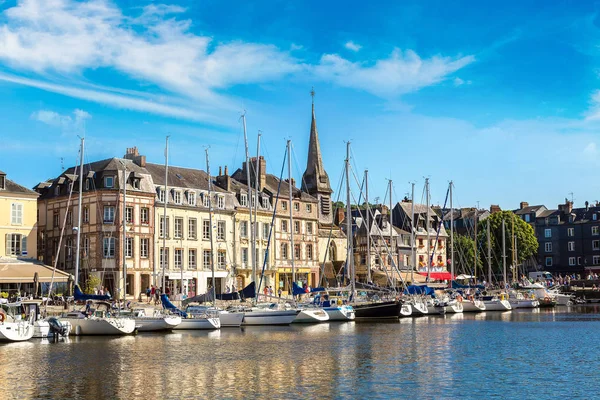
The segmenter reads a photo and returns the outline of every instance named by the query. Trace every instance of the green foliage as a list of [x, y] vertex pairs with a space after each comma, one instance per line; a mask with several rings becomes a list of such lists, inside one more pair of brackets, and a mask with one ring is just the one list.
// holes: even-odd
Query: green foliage
[[519, 265], [536, 253], [538, 249], [538, 242], [533, 227], [514, 214], [510, 211], [501, 211], [492, 214], [486, 219], [478, 222], [478, 235], [479, 249], [486, 253], [483, 255], [487, 258], [487, 224], [490, 224], [491, 237], [492, 269], [497, 273], [502, 273], [503, 269], [502, 258], [502, 221], [504, 221], [505, 229], [506, 257], [507, 271], [510, 272], [511, 263], [513, 251], [513, 228], [517, 244], [516, 249], [517, 262]]
[[4, 298], [4, 299], [8, 298], [9, 295], [8, 292], [0, 292], [0, 298]]
[[88, 279], [86, 280], [84, 292], [87, 294], [94, 294], [94, 289], [98, 288], [100, 286], [101, 282], [100, 278], [94, 275], [89, 275]]
[[[473, 238], [466, 236], [456, 234], [458, 235], [454, 235], [454, 260], [452, 260], [454, 264], [455, 272], [457, 275], [463, 273], [470, 274], [474, 274], [475, 258], [475, 243]], [[480, 271], [483, 265], [480, 249], [477, 255], [477, 270]], [[479, 275], [479, 272], [476, 273]]]

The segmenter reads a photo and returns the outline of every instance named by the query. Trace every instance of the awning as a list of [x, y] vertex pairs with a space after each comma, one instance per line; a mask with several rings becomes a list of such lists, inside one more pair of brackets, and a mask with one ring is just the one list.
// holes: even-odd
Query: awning
[[391, 270], [386, 273], [385, 271], [372, 270], [372, 276], [375, 282], [379, 284], [383, 285], [387, 284], [388, 275], [390, 280], [395, 278], [397, 282], [402, 282], [400, 281], [415, 283], [425, 283], [426, 279], [416, 272], [411, 273], [410, 271], [400, 271], [400, 274], [396, 271], [392, 274]]
[[[446, 271], [447, 272], [430, 272], [429, 275], [431, 279], [438, 280], [452, 280], [453, 278], [451, 273]], [[426, 272], [419, 272], [419, 274], [426, 277], [429, 274]]]
[[[49, 266], [37, 263], [36, 261], [20, 260], [14, 259], [0, 259], [0, 283], [34, 283], [34, 276], [37, 271], [39, 282], [50, 282], [52, 278], [53, 268]], [[69, 278], [70, 274], [60, 270], [56, 270], [54, 276], [54, 282], [67, 282]]]

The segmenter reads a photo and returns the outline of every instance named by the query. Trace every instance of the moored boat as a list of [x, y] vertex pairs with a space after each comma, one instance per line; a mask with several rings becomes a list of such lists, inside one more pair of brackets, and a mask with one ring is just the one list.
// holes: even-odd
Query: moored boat
[[358, 303], [352, 304], [355, 311], [355, 320], [365, 320], [388, 319], [395, 319], [399, 318], [401, 303], [394, 300], [392, 301], [387, 301]]
[[325, 322], [329, 320], [329, 316], [327, 312], [320, 308], [301, 308], [301, 310], [293, 321], [293, 323], [316, 323]]

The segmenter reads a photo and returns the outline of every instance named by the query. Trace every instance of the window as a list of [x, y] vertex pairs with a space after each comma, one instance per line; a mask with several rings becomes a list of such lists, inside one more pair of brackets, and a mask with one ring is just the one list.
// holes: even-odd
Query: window
[[5, 181], [6, 179], [4, 175], [0, 175], [0, 190], [4, 190], [6, 188], [5, 183]]
[[208, 220], [203, 220], [203, 239], [205, 240], [209, 240], [210, 238], [210, 221]]
[[424, 246], [423, 241], [423, 239], [418, 239], [418, 241], [419, 247], [423, 247]]
[[140, 223], [145, 225], [149, 224], [149, 208], [143, 207], [140, 210]]
[[53, 212], [53, 227], [55, 228], [59, 228], [60, 226], [60, 215], [58, 210], [57, 210]]
[[165, 201], [165, 192], [164, 190], [159, 188], [158, 191], [158, 201], [162, 203], [166, 202]]
[[134, 238], [132, 237], [127, 237], [126, 240], [126, 249], [125, 247], [126, 257], [128, 258], [132, 258], [133, 256], [133, 252]]
[[545, 252], [552, 252], [552, 243], [550, 242], [546, 242], [545, 245]]
[[73, 223], [72, 218], [72, 212], [73, 211], [69, 210], [67, 212], [67, 220], [66, 222], [68, 226], [72, 226]]
[[206, 269], [210, 269], [211, 267], [211, 251], [209, 250], [204, 250], [203, 253], [203, 268]]
[[575, 243], [574, 241], [570, 241], [569, 243], [568, 241], [568, 251], [575, 251]]
[[242, 266], [246, 266], [248, 263], [248, 248], [245, 247], [241, 249], [241, 258]]
[[177, 216], [174, 220], [174, 237], [177, 238], [182, 238], [183, 236], [183, 226], [184, 222], [183, 218], [177, 218]]
[[107, 188], [112, 188], [114, 185], [114, 177], [110, 176], [106, 176], [105, 178], [104, 176], [104, 187]]
[[221, 269], [225, 269], [226, 267], [226, 252], [224, 251], [218, 251], [217, 264], [218, 268]]
[[54, 194], [55, 196], [59, 196], [60, 194], [60, 185], [57, 184], [57, 186], [55, 186], [54, 190]]
[[164, 247], [160, 249], [160, 265], [161, 269], [168, 269], [169, 267], [169, 248], [164, 248]]
[[225, 207], [225, 205], [224, 196], [219, 195], [218, 197], [217, 195], [217, 208], [222, 209], [226, 208]]
[[103, 257], [106, 258], [114, 258], [115, 254], [115, 238], [111, 237], [104, 237], [103, 240]]
[[306, 228], [307, 234], [313, 234], [313, 226], [312, 222], [306, 222]]
[[297, 202], [295, 202], [294, 205], [294, 210], [296, 211], [300, 211], [300, 204]]
[[577, 257], [577, 265], [581, 265], [581, 257]]
[[85, 223], [89, 223], [89, 207], [85, 206], [83, 210], [83, 222]]
[[248, 202], [247, 201], [247, 194], [241, 194], [240, 197], [240, 202], [241, 206], [247, 206]]
[[598, 226], [594, 226], [591, 228], [592, 234], [593, 235], [598, 235], [599, 233], [599, 228]]
[[262, 207], [266, 209], [270, 208], [269, 207], [269, 198], [265, 196], [261, 198]]
[[174, 190], [173, 193], [173, 200], [175, 204], [182, 204], [182, 194], [180, 191], [176, 190]]
[[174, 266], [176, 269], [180, 269], [182, 268], [183, 260], [183, 249], [179, 248], [176, 248], [174, 252]]
[[281, 206], [283, 210], [287, 210], [287, 201], [282, 201], [281, 204]]
[[105, 206], [104, 209], [104, 217], [103, 219], [104, 223], [114, 223], [115, 209], [115, 207], [113, 206]]
[[263, 250], [262, 253], [262, 257], [260, 261], [260, 263], [261, 269], [263, 264], [267, 267], [269, 266], [269, 261], [267, 257], [267, 250]]
[[294, 258], [296, 259], [300, 259], [301, 257], [301, 248], [300, 244], [295, 244], [294, 247]]
[[149, 238], [141, 238], [140, 241], [140, 257], [143, 258], [148, 258], [149, 256]]
[[197, 239], [197, 219], [195, 218], [189, 218], [188, 221], [188, 238], [191, 239]]
[[240, 221], [240, 236], [244, 238], [248, 236], [248, 230], [247, 221]]
[[83, 258], [87, 258], [89, 255], [90, 245], [90, 241], [88, 237], [84, 237], [83, 242]]
[[294, 233], [299, 234], [301, 229], [300, 228], [300, 221], [294, 221]]
[[548, 268], [549, 267], [553, 265], [553, 258], [551, 257], [546, 257], [545, 260], [545, 264]]
[[11, 206], [11, 224], [14, 225], [22, 225], [23, 221], [23, 204], [21, 203], [12, 203]]
[[574, 257], [569, 257], [569, 266], [575, 266], [576, 264], [576, 258]]
[[126, 207], [125, 211], [125, 215], [126, 223], [132, 224], [133, 222], [133, 215], [134, 211], [133, 207]]
[[253, 193], [249, 193], [250, 202], [253, 209], [256, 209], [256, 198], [254, 194]]
[[312, 244], [307, 244], [306, 247], [306, 259], [308, 260], [312, 260], [313, 258], [313, 248]]
[[90, 179], [86, 179], [85, 182], [85, 189], [86, 191], [90, 190]]
[[202, 197], [203, 197], [203, 206], [208, 208], [210, 205], [210, 198], [208, 194], [209, 193], [204, 193]]
[[282, 243], [281, 246], [281, 259], [288, 259], [288, 244], [286, 243]]
[[132, 187], [139, 190], [140, 188], [140, 179], [136, 178], [133, 178], [132, 181]]
[[270, 231], [270, 224], [268, 223], [263, 223], [263, 237], [264, 239], [268, 239]]
[[166, 218], [166, 224], [163, 216], [160, 217], [159, 237], [169, 237], [169, 217]]
[[525, 214], [524, 217], [525, 222], [530, 222], [530, 214]]
[[600, 264], [600, 256], [593, 256], [593, 265], [597, 265]]
[[217, 226], [217, 240], [225, 240], [226, 230], [226, 221], [218, 221]]
[[597, 220], [597, 215], [598, 214], [594, 213], [592, 218], [594, 221]]
[[552, 237], [552, 234], [551, 229], [545, 229], [545, 237], [548, 238]]
[[306, 204], [306, 211], [307, 213], [311, 213], [312, 211], [312, 205], [310, 204]]
[[196, 206], [196, 194], [197, 193], [189, 191], [191, 192], [188, 192], [188, 204], [191, 206]]
[[600, 241], [598, 240], [593, 240], [592, 242], [592, 246], [593, 250], [600, 250]]
[[196, 249], [189, 249], [188, 252], [188, 269], [196, 269], [197, 267], [197, 253]]
[[19, 234], [6, 234], [6, 255], [21, 256], [27, 255], [27, 236]]
[[572, 237], [574, 236], [574, 228], [568, 228], [567, 231], [567, 236]]
[[281, 231], [283, 232], [287, 232], [288, 230], [288, 221], [286, 220], [282, 220], [281, 223]]

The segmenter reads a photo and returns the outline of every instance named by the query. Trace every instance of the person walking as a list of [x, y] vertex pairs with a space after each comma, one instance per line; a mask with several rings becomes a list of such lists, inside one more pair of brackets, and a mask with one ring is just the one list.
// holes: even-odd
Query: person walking
[[281, 287], [280, 289], [279, 287], [278, 294], [278, 296], [281, 300], [282, 291]]

